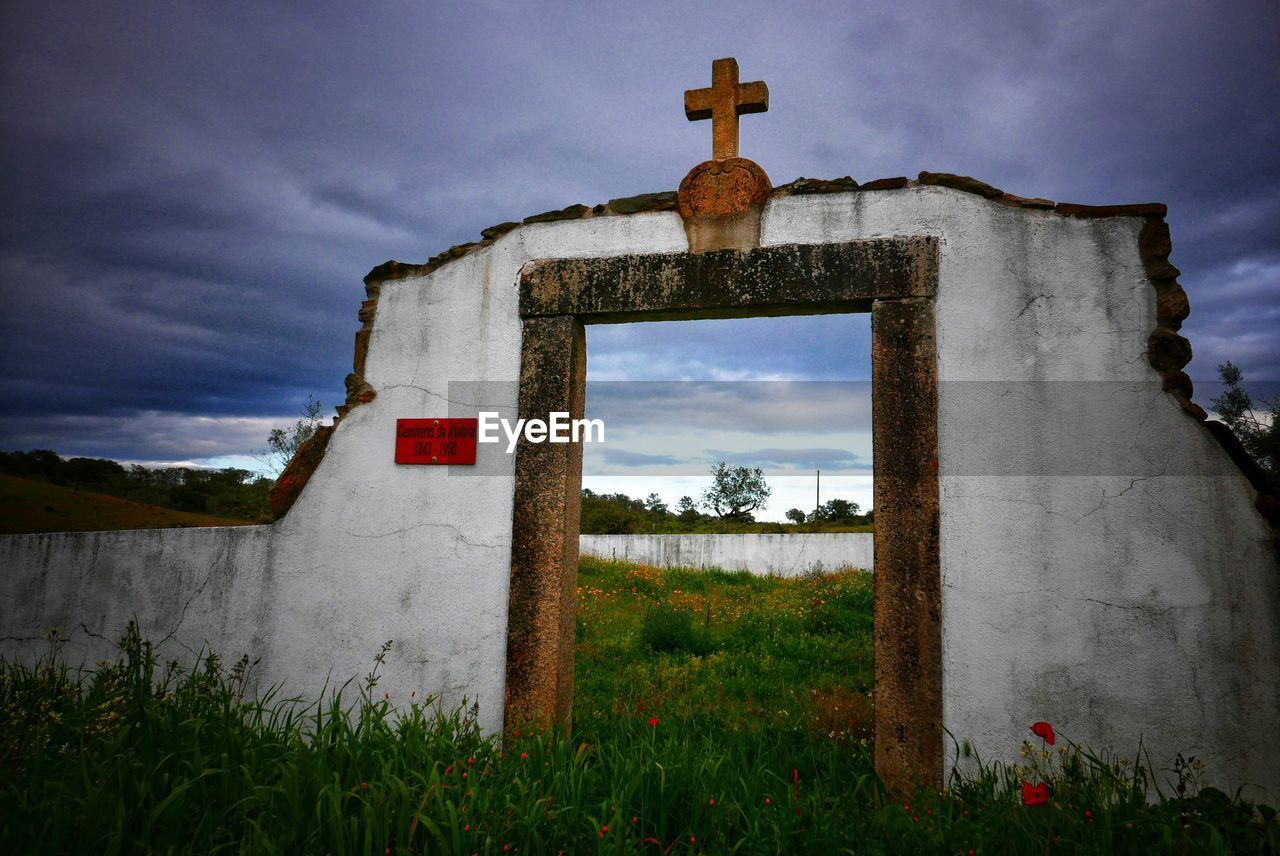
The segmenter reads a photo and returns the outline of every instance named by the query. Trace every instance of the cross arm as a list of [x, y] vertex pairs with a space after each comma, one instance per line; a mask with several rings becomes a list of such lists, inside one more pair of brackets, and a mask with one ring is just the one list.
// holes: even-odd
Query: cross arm
[[700, 89], [686, 90], [684, 95], [686, 116], [689, 121], [703, 120], [712, 118], [713, 112], [713, 91], [710, 87]]
[[768, 110], [769, 93], [767, 85], [762, 81], [755, 81], [741, 84], [738, 93], [736, 111], [738, 115], [764, 112]]

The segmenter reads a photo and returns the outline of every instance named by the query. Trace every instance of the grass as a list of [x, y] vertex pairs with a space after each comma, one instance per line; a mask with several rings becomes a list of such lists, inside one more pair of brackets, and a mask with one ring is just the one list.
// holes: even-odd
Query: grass
[[[764, 731], [798, 745], [817, 739], [865, 742], [870, 736], [873, 669], [871, 576], [857, 571], [809, 578], [782, 579], [715, 570], [663, 569], [584, 557], [580, 563], [574, 719], [582, 736], [600, 741], [611, 737], [609, 729], [622, 718], [656, 716], [727, 742]], [[668, 632], [684, 633], [684, 644], [647, 645], [643, 631], [665, 621]]]
[[[923, 791], [905, 802], [890, 801], [871, 770], [862, 701], [846, 709], [841, 699], [863, 698], [870, 681], [868, 579], [859, 573], [789, 581], [712, 572], [701, 574], [583, 561], [576, 726], [573, 735], [524, 733], [501, 744], [478, 733], [474, 710], [439, 712], [418, 698], [391, 701], [376, 689], [382, 651], [370, 675], [317, 703], [246, 696], [247, 660], [228, 669], [208, 658], [192, 671], [159, 665], [149, 644], [131, 630], [115, 660], [84, 676], [71, 673], [52, 656], [33, 668], [0, 664], [0, 846], [2, 852], [311, 853], [939, 853], [1276, 852], [1280, 839], [1274, 812], [1195, 785], [1196, 765], [1183, 765], [1154, 804], [1146, 796], [1168, 776], [1143, 765], [1099, 757], [1060, 738], [1053, 750], [1027, 743], [1023, 767], [987, 765], [942, 793]], [[1023, 780], [1051, 787], [1044, 805], [1023, 805]]]
[[212, 526], [247, 525], [254, 521], [218, 517], [175, 510], [39, 481], [0, 475], [0, 534], [7, 534]]

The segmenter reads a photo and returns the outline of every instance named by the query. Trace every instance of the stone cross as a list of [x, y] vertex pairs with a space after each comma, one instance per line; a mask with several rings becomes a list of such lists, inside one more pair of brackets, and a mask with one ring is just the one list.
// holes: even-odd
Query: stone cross
[[768, 87], [762, 80], [739, 84], [739, 70], [735, 57], [713, 60], [712, 87], [685, 91], [685, 110], [687, 118], [692, 121], [710, 118], [713, 123], [713, 159], [720, 160], [738, 157], [739, 144], [738, 115], [768, 111]]

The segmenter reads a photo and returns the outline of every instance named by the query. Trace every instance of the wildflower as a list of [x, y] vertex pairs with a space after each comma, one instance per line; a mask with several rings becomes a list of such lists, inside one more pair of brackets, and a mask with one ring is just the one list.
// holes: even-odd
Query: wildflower
[[1051, 724], [1041, 721], [1031, 725], [1030, 729], [1032, 733], [1044, 740], [1045, 744], [1051, 746], [1055, 744], [1056, 740], [1056, 734]]
[[609, 828], [607, 824], [601, 827], [599, 835], [602, 837], [609, 832]]
[[1047, 783], [1041, 783], [1033, 786], [1030, 782], [1024, 782], [1021, 787], [1021, 793], [1022, 801], [1025, 806], [1033, 806], [1045, 804], [1048, 800], [1049, 789]]
[[765, 805], [771, 805], [772, 801], [770, 797], [765, 797], [764, 801]]
[[659, 723], [659, 718], [656, 716], [649, 718], [648, 723], [651, 728], [656, 728]]
[[715, 801], [712, 797], [709, 801], [709, 805], [713, 806], [715, 805]]
[[521, 759], [523, 760], [527, 760], [529, 754], [525, 753], [521, 753]]
[[468, 824], [464, 826], [464, 832], [469, 832], [471, 828], [469, 824]]

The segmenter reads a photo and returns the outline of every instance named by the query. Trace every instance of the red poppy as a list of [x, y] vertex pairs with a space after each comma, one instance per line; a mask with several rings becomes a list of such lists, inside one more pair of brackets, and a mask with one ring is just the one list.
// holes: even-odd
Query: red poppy
[[1046, 722], [1037, 722], [1031, 725], [1030, 730], [1037, 736], [1042, 738], [1047, 745], [1051, 746], [1055, 744], [1056, 740], [1056, 736], [1052, 725]]
[[648, 723], [650, 727], [656, 727], [659, 723], [659, 718], [656, 716], [649, 718]]
[[1049, 796], [1049, 789], [1047, 783], [1041, 783], [1037, 785], [1032, 785], [1028, 782], [1024, 782], [1021, 787], [1021, 793], [1022, 801], [1025, 806], [1032, 806], [1041, 805], [1047, 803]]

